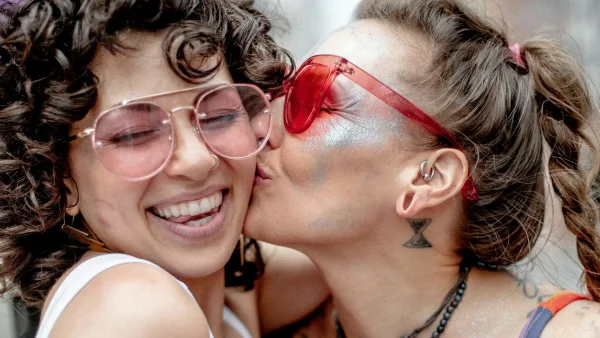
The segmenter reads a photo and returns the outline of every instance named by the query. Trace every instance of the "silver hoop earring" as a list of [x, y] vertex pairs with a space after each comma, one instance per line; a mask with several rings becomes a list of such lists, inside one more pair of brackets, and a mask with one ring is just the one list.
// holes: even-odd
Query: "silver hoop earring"
[[212, 154], [210, 155], [214, 160], [214, 164], [211, 168], [210, 170], [213, 170], [217, 168], [219, 164], [219, 159], [216, 155]]
[[433, 179], [433, 178], [435, 174], [435, 168], [436, 167], [432, 166], [430, 173], [425, 173], [425, 167], [428, 162], [429, 161], [423, 161], [420, 166], [420, 172], [422, 176], [423, 179], [427, 181]]

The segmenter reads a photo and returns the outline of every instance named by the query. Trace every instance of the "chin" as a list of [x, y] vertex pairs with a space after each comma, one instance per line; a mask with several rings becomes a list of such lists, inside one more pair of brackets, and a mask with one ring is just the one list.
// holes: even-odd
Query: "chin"
[[298, 244], [303, 244], [305, 239], [306, 232], [302, 231], [302, 223], [297, 222], [299, 219], [295, 217], [290, 217], [290, 212], [286, 211], [291, 209], [272, 202], [271, 198], [267, 199], [255, 198], [253, 194], [253, 199], [248, 208], [243, 229], [243, 234], [248, 237], [273, 244], [292, 247]]
[[268, 239], [270, 238], [265, 238], [264, 234], [269, 232], [265, 225], [267, 225], [269, 220], [263, 220], [261, 216], [267, 215], [268, 213], [263, 211], [258, 207], [251, 203], [248, 209], [242, 230], [244, 235], [251, 238], [262, 241], [273, 242]]
[[[286, 226], [285, 221], [280, 222], [268, 217], [253, 217], [258, 216], [258, 212], [252, 211], [248, 214], [243, 230], [243, 234], [248, 237], [261, 241], [277, 245], [287, 245], [292, 243], [289, 238], [292, 233]], [[264, 213], [261, 215], [269, 215]]]
[[196, 279], [201, 279], [212, 275], [222, 270], [230, 257], [232, 253], [227, 254], [224, 252], [209, 254], [204, 253], [196, 254], [189, 252], [188, 253], [178, 258], [174, 257], [170, 266], [165, 268], [170, 273], [179, 279], [185, 280]]
[[238, 242], [240, 230], [239, 226], [229, 228], [219, 242], [212, 245], [203, 245], [191, 246], [167, 249], [164, 251], [165, 255], [162, 261], [165, 265], [163, 268], [181, 280], [199, 279], [210, 276], [222, 270], [227, 262], [230, 258], [233, 251]]

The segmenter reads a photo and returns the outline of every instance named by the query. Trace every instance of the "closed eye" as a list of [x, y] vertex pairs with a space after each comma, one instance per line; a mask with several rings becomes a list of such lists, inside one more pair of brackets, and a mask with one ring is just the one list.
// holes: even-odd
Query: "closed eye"
[[119, 147], [123, 147], [124, 146], [128, 147], [138, 145], [150, 141], [154, 140], [158, 138], [163, 134], [163, 130], [161, 128], [141, 129], [135, 128], [133, 129], [125, 130], [118, 133], [112, 136], [105, 141], [101, 142], [105, 145], [109, 144], [113, 144]]
[[236, 120], [246, 114], [242, 107], [241, 109], [231, 109], [216, 111], [212, 111], [206, 115], [200, 114], [199, 121], [203, 129], [212, 129], [221, 128], [229, 126]]

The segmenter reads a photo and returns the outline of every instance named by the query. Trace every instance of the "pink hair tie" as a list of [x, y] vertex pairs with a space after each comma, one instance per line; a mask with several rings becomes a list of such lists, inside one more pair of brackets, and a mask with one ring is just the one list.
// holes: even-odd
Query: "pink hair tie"
[[522, 57], [521, 48], [521, 46], [517, 43], [509, 47], [513, 54], [513, 58], [517, 64], [521, 66], [523, 69], [527, 70], [527, 66]]

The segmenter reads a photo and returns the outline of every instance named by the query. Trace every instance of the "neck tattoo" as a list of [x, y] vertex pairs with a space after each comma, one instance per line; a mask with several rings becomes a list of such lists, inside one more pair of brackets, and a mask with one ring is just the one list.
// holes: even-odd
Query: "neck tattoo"
[[[431, 338], [439, 338], [445, 330], [445, 328], [453, 313], [460, 303], [466, 289], [466, 282], [468, 274], [470, 271], [470, 266], [463, 262], [460, 267], [460, 272], [457, 281], [446, 295], [439, 308], [427, 319], [423, 325], [413, 330], [410, 334], [401, 336], [401, 338], [416, 338], [421, 331], [427, 328], [437, 319], [444, 308], [447, 309], [446, 310], [439, 322], [437, 329], [432, 333]], [[334, 314], [336, 333], [336, 338], [347, 338], [336, 312]]]

